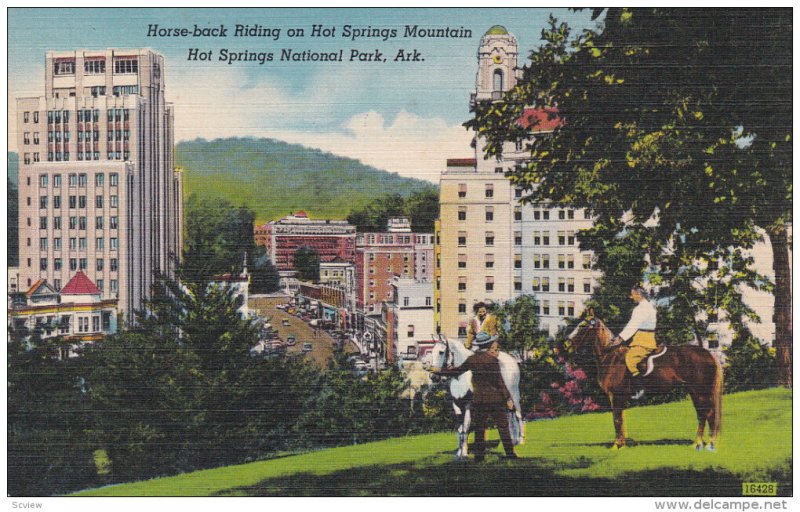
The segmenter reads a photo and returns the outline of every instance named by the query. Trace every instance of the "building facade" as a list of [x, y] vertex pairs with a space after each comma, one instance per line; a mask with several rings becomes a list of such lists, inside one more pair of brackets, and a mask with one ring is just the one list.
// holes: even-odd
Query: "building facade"
[[80, 270], [96, 284], [104, 299], [118, 299], [120, 311], [130, 318], [148, 294], [156, 273], [172, 274], [180, 258], [183, 224], [182, 175], [174, 169], [173, 109], [165, 100], [163, 56], [146, 49], [127, 50], [110, 49], [101, 51], [48, 52], [45, 59], [45, 94], [41, 97], [17, 98], [17, 125], [20, 160], [19, 190], [20, 286], [23, 290], [44, 278], [57, 290]]
[[386, 232], [370, 233], [358, 233], [356, 243], [356, 272], [357, 308], [367, 315], [381, 315], [382, 302], [392, 300], [392, 280], [395, 276], [414, 279], [433, 279], [433, 234], [412, 233], [408, 219], [402, 218], [389, 219]]
[[392, 281], [392, 301], [384, 303], [383, 316], [387, 331], [387, 358], [390, 362], [402, 360], [412, 360], [417, 359], [420, 343], [430, 343], [434, 335], [433, 281], [394, 277]]
[[[449, 337], [465, 337], [473, 305], [478, 301], [500, 304], [523, 294], [532, 294], [537, 298], [540, 326], [553, 335], [566, 319], [578, 315], [594, 289], [599, 274], [592, 269], [592, 253], [579, 251], [576, 233], [591, 226], [592, 221], [583, 210], [556, 208], [546, 204], [533, 205], [522, 202], [524, 191], [515, 187], [504, 175], [523, 164], [529, 155], [522, 144], [505, 144], [502, 159], [484, 159], [481, 150], [484, 144], [477, 136], [474, 142], [475, 153], [472, 157], [449, 159], [440, 181], [440, 215], [436, 233], [436, 330]], [[480, 43], [475, 91], [470, 101], [496, 101], [515, 85], [518, 49], [516, 38], [502, 27], [494, 26], [484, 35]], [[528, 108], [517, 123], [529, 130], [532, 138], [546, 136], [560, 125], [556, 111]]]

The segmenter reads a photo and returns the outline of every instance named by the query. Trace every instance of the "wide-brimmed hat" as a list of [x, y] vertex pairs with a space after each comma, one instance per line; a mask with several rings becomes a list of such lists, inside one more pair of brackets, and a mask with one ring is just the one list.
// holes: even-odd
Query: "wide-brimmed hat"
[[486, 348], [498, 339], [499, 335], [492, 336], [488, 333], [484, 331], [478, 333], [474, 340], [474, 344], [479, 348]]

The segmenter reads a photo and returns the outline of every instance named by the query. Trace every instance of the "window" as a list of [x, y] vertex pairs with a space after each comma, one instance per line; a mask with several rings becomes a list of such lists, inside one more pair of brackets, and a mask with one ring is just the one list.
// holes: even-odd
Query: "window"
[[70, 237], [69, 240], [69, 249], [72, 251], [77, 250], [77, 238], [74, 237]]
[[545, 292], [549, 292], [550, 290], [550, 281], [549, 277], [543, 277], [542, 280], [542, 291]]
[[23, 115], [23, 121], [24, 123], [28, 123], [30, 118], [30, 113], [29, 111], [25, 111]]
[[[112, 95], [117, 96], [134, 95], [139, 93], [139, 89], [138, 85], [129, 85], [127, 86], [114, 86], [112, 90]], [[118, 116], [117, 119], [121, 119], [121, 116]]]
[[467, 184], [465, 183], [462, 183], [458, 184], [458, 197], [461, 198], [465, 198], [467, 193]]
[[514, 210], [514, 220], [519, 221], [523, 220], [522, 219], [522, 212], [520, 207], [515, 207]]
[[33, 143], [36, 144], [40, 144], [40, 133], [38, 132], [34, 132], [33, 135]]
[[591, 219], [591, 214], [589, 210], [587, 209], [585, 209], [584, 212], [584, 219], [589, 220]]
[[104, 238], [102, 237], [97, 237], [96, 240], [96, 250], [98, 251], [102, 251], [104, 248]]
[[517, 279], [515, 279], [514, 284], [514, 290], [517, 291], [521, 291], [522, 289], [522, 284], [521, 280]]
[[574, 210], [570, 209], [571, 210], [567, 210], [567, 218], [571, 220], [575, 219], [574, 218]]
[[467, 255], [465, 254], [459, 254], [458, 257], [458, 265], [457, 263], [458, 268], [466, 268], [467, 266]]
[[104, 217], [102, 216], [97, 216], [96, 219], [96, 229], [103, 229], [104, 223]]
[[47, 258], [40, 258], [40, 271], [46, 271], [48, 266], [48, 262]]
[[488, 246], [493, 246], [494, 244], [494, 233], [492, 232], [487, 232], [489, 231], [485, 232], [485, 245]]
[[79, 261], [79, 269], [82, 270], [86, 270], [88, 267], [88, 262], [87, 258], [80, 258]]
[[77, 259], [75, 258], [70, 258], [69, 263], [70, 271], [76, 271], [77, 269]]
[[458, 313], [460, 314], [464, 314], [467, 312], [466, 308], [466, 304], [464, 301], [460, 301], [458, 305]]
[[467, 334], [467, 327], [465, 326], [459, 326], [458, 329], [458, 336], [461, 337], [465, 337]]
[[[496, 68], [493, 74], [493, 93], [500, 93], [504, 91], [503, 74], [502, 70]], [[494, 100], [494, 95], [493, 98]]]
[[466, 231], [459, 231], [458, 234], [458, 246], [462, 247], [466, 246], [467, 240], [467, 235]]
[[110, 261], [110, 270], [113, 271], [117, 271], [118, 269], [118, 262], [117, 258], [111, 258]]
[[69, 219], [69, 229], [77, 229], [77, 216], [70, 216]]
[[103, 196], [101, 195], [97, 195], [96, 198], [96, 208], [101, 209], [103, 208]]
[[532, 280], [532, 291], [540, 291], [541, 279], [535, 276]]
[[81, 230], [86, 230], [87, 228], [87, 217], [81, 215], [78, 219], [78, 229]]
[[38, 111], [34, 111], [33, 114], [33, 123], [38, 123], [39, 121], [39, 113]]
[[84, 74], [101, 74], [105, 73], [105, 65], [106, 63], [104, 58], [93, 58], [84, 60]]
[[521, 246], [522, 244], [522, 233], [518, 231], [514, 233], [514, 244], [517, 246]]
[[110, 238], [110, 248], [112, 251], [116, 251], [118, 248], [118, 239], [116, 238]]
[[567, 268], [570, 269], [574, 269], [574, 255], [570, 254], [571, 255], [567, 255]]
[[549, 211], [547, 210], [543, 210], [542, 213], [542, 219], [545, 220], [549, 220]]
[[78, 186], [81, 188], [86, 188], [88, 184], [88, 178], [86, 174], [79, 174], [78, 177]]
[[574, 278], [568, 278], [567, 281], [567, 291], [571, 293], [575, 291], [575, 282]]
[[567, 244], [571, 246], [575, 244], [575, 232], [573, 231], [569, 231], [567, 234]]
[[24, 157], [23, 160], [24, 164], [31, 164], [30, 153], [24, 153]]
[[40, 229], [47, 229], [48, 223], [48, 219], [46, 216], [42, 216], [41, 218], [40, 216]]
[[60, 258], [55, 258], [53, 263], [53, 267], [54, 271], [60, 271], [62, 268], [62, 259]]
[[563, 278], [559, 278], [558, 283], [558, 290], [559, 292], [563, 292], [565, 291], [566, 283], [565, 279]]
[[494, 290], [494, 280], [493, 276], [488, 276], [484, 279], [486, 279], [485, 284], [485, 289], [488, 293]]
[[458, 214], [458, 220], [460, 221], [464, 221], [466, 220], [467, 210], [466, 212], [466, 207], [459, 207]]
[[60, 209], [61, 207], [61, 196], [53, 196], [53, 208], [56, 209]]
[[542, 314], [545, 315], [549, 315], [550, 313], [550, 305], [549, 301], [543, 301], [542, 306]]
[[514, 259], [514, 268], [517, 269], [521, 269], [522, 267], [522, 255], [520, 254], [515, 254]]
[[77, 196], [71, 195], [69, 197], [69, 208], [73, 209], [77, 208]]
[[548, 232], [543, 232], [542, 235], [542, 245], [547, 246], [551, 245], [550, 244], [550, 233]]
[[102, 258], [98, 258], [96, 261], [96, 270], [99, 271], [103, 271], [104, 269], [104, 261]]
[[493, 268], [494, 266], [494, 255], [492, 254], [486, 254], [485, 259], [485, 268]]
[[550, 255], [545, 253], [542, 257], [542, 266], [545, 270], [550, 268]]
[[584, 293], [591, 293], [591, 279], [589, 278], [585, 278], [583, 282], [583, 287]]
[[564, 269], [565, 267], [565, 260], [566, 262], [565, 255], [563, 254], [559, 254], [558, 257], [558, 268], [560, 269]]
[[534, 213], [534, 220], [540, 220], [541, 214], [542, 213], [538, 210], [535, 210]]
[[48, 239], [46, 238], [40, 238], [40, 245], [39, 247], [40, 251], [47, 251], [48, 247]]
[[558, 219], [560, 220], [564, 220], [565, 218], [565, 211], [563, 210], [559, 210], [558, 213]]
[[458, 280], [458, 291], [466, 291], [467, 279], [466, 277], [459, 277]]
[[48, 196], [42, 196], [40, 197], [40, 201], [39, 208], [42, 209], [46, 209], [48, 205]]
[[53, 69], [54, 75], [73, 75], [75, 72], [75, 60], [56, 60], [53, 64]]
[[40, 161], [40, 153], [38, 152], [34, 152], [33, 155], [33, 162], [35, 163]]
[[114, 59], [114, 74], [130, 74], [138, 72], [138, 60], [134, 57], [119, 57]]
[[432, 304], [432, 298], [430, 297], [426, 297], [425, 300], [425, 305], [427, 306], [431, 306]]
[[53, 239], [53, 247], [54, 251], [60, 251], [62, 246], [60, 237], [57, 237]]
[[490, 183], [485, 185], [485, 197], [488, 198], [492, 198], [493, 196], [494, 189], [493, 184]]
[[515, 198], [521, 198], [522, 196], [522, 189], [516, 188], [515, 191]]
[[541, 244], [541, 235], [539, 231], [534, 231], [533, 234], [533, 246], [537, 246]]
[[494, 218], [493, 213], [494, 215], [493, 207], [486, 207], [485, 214], [485, 221], [488, 222], [492, 222]]
[[42, 188], [47, 188], [48, 184], [48, 175], [46, 174], [41, 174], [39, 178], [39, 186]]
[[116, 279], [111, 279], [110, 282], [110, 291], [113, 292], [117, 292], [118, 288], [117, 281]]
[[110, 198], [110, 207], [114, 208], [118, 207], [118, 196], [116, 195], [111, 195]]
[[541, 268], [541, 256], [538, 254], [534, 254], [533, 257], [533, 265], [535, 269], [537, 269]]
[[79, 250], [84, 251], [87, 249], [87, 241], [86, 237], [79, 237], [78, 242]]
[[558, 315], [560, 316], [564, 316], [566, 311], [565, 310], [565, 304], [563, 301], [559, 301], [558, 304]]
[[109, 178], [110, 186], [118, 186], [118, 174], [116, 173], [110, 173]]
[[60, 188], [61, 186], [61, 176], [60, 174], [56, 174], [54, 175], [53, 176], [53, 188]]
[[86, 202], [86, 197], [85, 195], [81, 195], [78, 199], [78, 207], [81, 208], [86, 208], [87, 200]]
[[104, 174], [102, 173], [97, 173], [95, 176], [95, 186], [98, 187], [102, 187], [104, 184]]
[[78, 179], [77, 174], [69, 174], [68, 179], [68, 183], [70, 188], [76, 188], [78, 183]]

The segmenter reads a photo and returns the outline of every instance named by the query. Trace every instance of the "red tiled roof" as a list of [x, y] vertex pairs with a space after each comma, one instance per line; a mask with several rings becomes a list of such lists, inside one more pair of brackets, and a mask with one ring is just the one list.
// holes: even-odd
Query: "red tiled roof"
[[517, 120], [518, 125], [524, 129], [530, 128], [532, 132], [551, 132], [563, 125], [562, 119], [557, 116], [558, 112], [555, 108], [526, 108], [521, 117]]
[[78, 271], [61, 291], [61, 295], [96, 295], [102, 293], [97, 287], [82, 271]]
[[308, 216], [306, 212], [302, 211], [299, 211], [294, 214], [295, 217], [299, 217], [308, 218]]
[[39, 279], [32, 285], [30, 289], [26, 292], [25, 293], [28, 298], [32, 297], [34, 293], [38, 290], [39, 286], [40, 287], [47, 282], [46, 281], [45, 279]]
[[446, 164], [449, 167], [471, 167], [476, 165], [476, 158], [455, 158], [453, 159], [447, 159]]

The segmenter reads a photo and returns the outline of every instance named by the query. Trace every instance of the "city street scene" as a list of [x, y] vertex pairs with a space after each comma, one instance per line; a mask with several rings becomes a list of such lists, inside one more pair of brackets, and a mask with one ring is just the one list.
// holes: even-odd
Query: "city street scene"
[[[787, 509], [793, 497], [792, 134], [792, 8], [228, 8], [8, 8], [7, 265], [7, 500], [12, 508], [38, 508], [46, 498], [77, 507], [102, 506], [87, 497], [465, 497], [557, 497], [568, 510], [590, 495], [622, 510], [640, 510], [643, 497], [658, 508], [730, 508], [745, 499], [751, 508]], [[237, 499], [234, 506], [264, 506]]]

